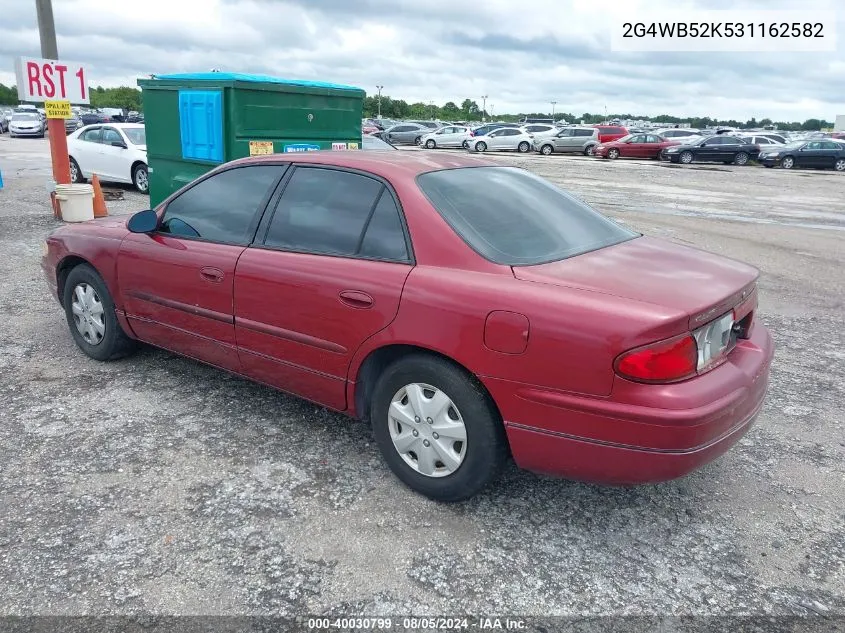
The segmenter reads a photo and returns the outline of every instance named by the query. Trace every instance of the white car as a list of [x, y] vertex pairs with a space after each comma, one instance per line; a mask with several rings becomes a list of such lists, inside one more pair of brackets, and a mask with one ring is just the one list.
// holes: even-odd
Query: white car
[[489, 150], [504, 151], [510, 150], [525, 153], [530, 151], [532, 147], [533, 137], [528, 133], [520, 129], [507, 127], [496, 129], [483, 136], [478, 136], [468, 139], [469, 151], [484, 152]]
[[684, 144], [689, 143], [701, 138], [703, 133], [700, 130], [692, 128], [667, 128], [658, 130], [653, 133], [666, 138], [664, 139]]
[[147, 153], [144, 124], [114, 123], [89, 125], [79, 129], [68, 136], [67, 140], [72, 183], [82, 182], [96, 173], [100, 179], [107, 181], [129, 183], [133, 184], [139, 192], [145, 193], [149, 192]]
[[461, 147], [471, 136], [469, 128], [464, 126], [445, 126], [431, 133], [424, 135], [421, 140], [421, 145], [429, 149], [448, 147]]
[[537, 123], [533, 124], [526, 124], [519, 129], [533, 136], [535, 142], [545, 138], [551, 138], [560, 132], [562, 128], [552, 124], [544, 124]]

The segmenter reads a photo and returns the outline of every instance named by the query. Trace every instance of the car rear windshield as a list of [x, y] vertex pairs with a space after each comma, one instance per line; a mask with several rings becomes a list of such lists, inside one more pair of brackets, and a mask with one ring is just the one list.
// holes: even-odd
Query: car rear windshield
[[522, 169], [507, 167], [470, 167], [430, 172], [418, 176], [417, 181], [420, 188], [440, 214], [471, 248], [490, 261], [505, 265], [531, 265], [555, 261], [629, 240], [640, 235], [622, 227], [543, 179]]

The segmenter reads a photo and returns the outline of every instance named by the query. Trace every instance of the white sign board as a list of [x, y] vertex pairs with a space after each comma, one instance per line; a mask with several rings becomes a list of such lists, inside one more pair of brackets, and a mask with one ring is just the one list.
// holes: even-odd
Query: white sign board
[[47, 100], [66, 100], [73, 104], [90, 104], [88, 86], [87, 71], [81, 64], [73, 62], [21, 57], [16, 59], [16, 69], [18, 96], [21, 101], [39, 102]]

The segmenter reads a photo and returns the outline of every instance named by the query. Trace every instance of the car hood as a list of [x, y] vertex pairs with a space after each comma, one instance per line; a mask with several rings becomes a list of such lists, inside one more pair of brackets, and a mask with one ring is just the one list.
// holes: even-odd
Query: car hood
[[560, 261], [540, 265], [513, 267], [514, 276], [522, 280], [575, 288], [617, 296], [680, 310], [693, 318], [712, 311], [714, 317], [734, 306], [743, 292], [748, 293], [759, 275], [757, 269], [741, 262], [704, 251], [651, 237], [640, 237], [619, 244]]

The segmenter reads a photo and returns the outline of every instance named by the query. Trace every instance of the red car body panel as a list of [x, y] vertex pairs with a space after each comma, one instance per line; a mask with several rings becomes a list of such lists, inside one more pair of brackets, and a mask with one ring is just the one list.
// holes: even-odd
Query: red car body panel
[[128, 233], [124, 218], [110, 218], [62, 228], [51, 235], [42, 265], [50, 287], [57, 293], [57, 272], [70, 256], [90, 262], [105, 280], [127, 334], [354, 415], [362, 367], [369, 355], [387, 346], [408, 345], [445, 355], [471, 372], [486, 387], [501, 414], [515, 461], [522, 467], [579, 479], [617, 483], [651, 482], [679, 476], [724, 452], [746, 429], [763, 402], [774, 345], [767, 330], [757, 322], [720, 365], [700, 375], [672, 384], [641, 384], [614, 374], [614, 359], [630, 349], [688, 332], [734, 308], [739, 317], [755, 310], [757, 270], [739, 262], [645, 236], [547, 265], [511, 267], [489, 262], [472, 250], [449, 226], [416, 185], [416, 175], [436, 169], [496, 164], [460, 155], [406, 154], [398, 157], [359, 152], [314, 152], [301, 155], [256, 157], [236, 162], [318, 163], [361, 170], [388, 180], [402, 206], [413, 248], [413, 264], [390, 263], [185, 240], [169, 235]]
[[595, 148], [595, 156], [602, 157], [606, 157], [611, 148], [616, 149], [621, 157], [657, 159], [664, 148], [680, 144], [677, 142], [668, 140], [658, 143], [627, 143], [616, 141], [603, 142]]
[[629, 133], [625, 127], [621, 126], [614, 126], [597, 125], [593, 126], [599, 130], [599, 143], [605, 143], [610, 142], [628, 135]]

